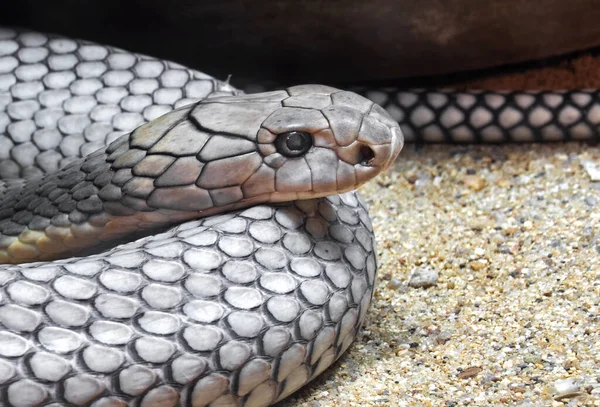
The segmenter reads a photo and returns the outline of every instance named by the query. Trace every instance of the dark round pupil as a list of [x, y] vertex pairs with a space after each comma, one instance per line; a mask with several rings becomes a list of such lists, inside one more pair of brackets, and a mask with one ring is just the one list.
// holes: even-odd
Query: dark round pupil
[[302, 150], [306, 141], [304, 135], [300, 133], [296, 132], [293, 132], [288, 135], [287, 140], [287, 147], [291, 150], [297, 151], [298, 150]]
[[313, 142], [311, 134], [307, 132], [295, 131], [290, 131], [288, 132], [280, 133], [277, 137], [275, 144], [277, 150], [281, 155], [292, 158], [301, 156], [311, 149]]

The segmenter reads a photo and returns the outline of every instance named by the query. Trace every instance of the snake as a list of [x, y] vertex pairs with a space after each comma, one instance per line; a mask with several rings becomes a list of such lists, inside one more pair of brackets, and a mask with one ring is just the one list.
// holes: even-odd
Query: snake
[[376, 272], [375, 242], [365, 202], [354, 190], [393, 164], [404, 142], [399, 126], [384, 109], [356, 93], [321, 85], [300, 85], [277, 91], [246, 95], [221, 82], [176, 64], [96, 44], [6, 28], [0, 34], [0, 119], [2, 135], [0, 142], [0, 282], [0, 404], [13, 407], [40, 406], [266, 406], [283, 399], [326, 369], [350, 346], [363, 321], [372, 296]]
[[8, 407], [59, 406], [121, 407], [229, 406], [252, 407], [273, 405], [305, 385], [338, 360], [359, 333], [373, 295], [377, 272], [377, 248], [366, 202], [355, 189], [393, 165], [406, 140], [416, 142], [528, 141], [555, 140], [568, 133], [575, 139], [593, 138], [600, 111], [593, 91], [547, 92], [473, 92], [402, 90], [389, 87], [343, 90], [323, 85], [301, 85], [249, 95], [222, 81], [176, 63], [86, 41], [14, 28], [0, 29], [0, 385], [0, 404]]

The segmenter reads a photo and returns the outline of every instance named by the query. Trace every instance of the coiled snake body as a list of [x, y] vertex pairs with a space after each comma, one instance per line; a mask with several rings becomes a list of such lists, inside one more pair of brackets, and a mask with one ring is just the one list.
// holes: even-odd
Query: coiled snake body
[[[0, 405], [14, 407], [51, 406], [266, 406], [283, 399], [323, 371], [349, 347], [363, 321], [372, 295], [376, 272], [374, 238], [365, 204], [354, 189], [392, 164], [404, 142], [396, 120], [400, 121], [409, 136], [434, 141], [446, 140], [469, 141], [480, 135], [485, 140], [555, 138], [555, 128], [562, 126], [584, 139], [600, 117], [593, 96], [584, 92], [552, 95], [518, 94], [425, 94], [383, 89], [363, 92], [385, 105], [390, 114], [362, 96], [328, 87], [311, 85], [247, 96], [225, 83], [176, 64], [91, 43], [4, 28], [0, 34], [0, 264], [0, 304]], [[574, 106], [585, 106], [585, 115], [572, 112]]]
[[[309, 85], [255, 95], [244, 95], [225, 84], [178, 65], [93, 44], [4, 29], [0, 43], [0, 124], [0, 176], [0, 263], [0, 282], [0, 404], [13, 407], [46, 405], [139, 406], [266, 406], [282, 399], [326, 369], [353, 341], [371, 299], [376, 270], [374, 240], [365, 203], [352, 190], [392, 164], [403, 144], [399, 125], [381, 108], [357, 94], [323, 86]], [[110, 242], [141, 234], [149, 236], [116, 246]]]

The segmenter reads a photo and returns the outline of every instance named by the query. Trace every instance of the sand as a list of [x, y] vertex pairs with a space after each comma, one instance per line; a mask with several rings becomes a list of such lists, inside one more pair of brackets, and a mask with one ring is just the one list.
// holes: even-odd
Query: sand
[[[379, 281], [365, 327], [347, 354], [313, 383], [279, 405], [283, 407], [384, 406], [600, 406], [600, 181], [592, 181], [590, 165], [600, 162], [600, 148], [584, 144], [561, 143], [550, 145], [450, 146], [405, 147], [394, 168], [361, 189], [370, 204], [379, 250]], [[466, 85], [496, 89], [561, 88], [600, 86], [600, 62], [587, 56], [554, 67], [484, 79]]]

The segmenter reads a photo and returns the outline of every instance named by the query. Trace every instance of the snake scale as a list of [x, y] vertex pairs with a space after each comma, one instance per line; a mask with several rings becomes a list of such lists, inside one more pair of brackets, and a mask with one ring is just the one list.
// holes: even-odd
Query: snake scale
[[391, 165], [404, 144], [398, 121], [410, 141], [452, 141], [553, 140], [566, 130], [576, 138], [591, 138], [600, 115], [594, 92], [542, 93], [469, 93], [402, 91], [391, 88], [358, 90], [388, 110], [355, 93], [317, 85], [296, 86], [284, 90], [246, 95], [227, 84], [178, 64], [83, 41], [8, 28], [0, 30], [0, 264], [0, 304], [0, 405], [10, 407], [51, 406], [194, 406], [267, 406], [283, 399], [325, 370], [349, 347], [360, 328], [373, 293], [377, 266], [375, 242], [365, 202], [354, 189]]

